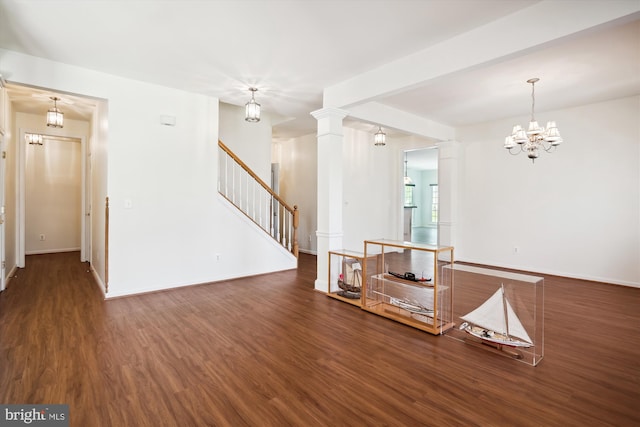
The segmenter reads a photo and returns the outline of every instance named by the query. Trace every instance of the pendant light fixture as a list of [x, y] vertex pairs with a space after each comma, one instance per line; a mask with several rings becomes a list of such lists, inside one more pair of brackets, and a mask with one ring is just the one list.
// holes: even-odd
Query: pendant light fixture
[[380, 126], [379, 127], [378, 131], [374, 134], [374, 145], [377, 146], [385, 146], [386, 144], [386, 135], [382, 130]]
[[245, 121], [256, 123], [260, 121], [260, 104], [256, 102], [254, 96], [258, 89], [254, 87], [248, 88], [252, 92], [252, 96], [250, 101], [246, 103], [245, 108]]
[[546, 128], [540, 127], [534, 116], [535, 102], [535, 85], [539, 80], [539, 78], [532, 78], [526, 81], [532, 85], [532, 96], [531, 119], [527, 132], [519, 125], [514, 126], [511, 134], [505, 138], [504, 148], [508, 150], [511, 154], [516, 155], [522, 152], [526, 152], [528, 157], [534, 162], [539, 155], [539, 150], [542, 149], [547, 152], [554, 150], [563, 140], [560, 134], [555, 121], [548, 121]]
[[25, 138], [27, 143], [31, 145], [43, 145], [43, 135], [34, 133], [25, 133]]
[[47, 126], [57, 128], [62, 128], [64, 120], [64, 115], [57, 107], [57, 101], [61, 99], [57, 97], [50, 97], [54, 102], [54, 107], [48, 110], [47, 115], [46, 122]]
[[412, 179], [408, 176], [408, 167], [407, 152], [405, 152], [405, 163], [404, 184], [406, 186], [415, 186]]

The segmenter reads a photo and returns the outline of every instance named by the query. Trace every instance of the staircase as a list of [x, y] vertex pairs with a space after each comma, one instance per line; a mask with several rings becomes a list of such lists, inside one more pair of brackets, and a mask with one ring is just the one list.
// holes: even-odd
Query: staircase
[[298, 206], [291, 207], [283, 200], [223, 143], [218, 140], [219, 150], [219, 165], [218, 192], [233, 205], [297, 258], [298, 254], [298, 240], [297, 233], [299, 218]]

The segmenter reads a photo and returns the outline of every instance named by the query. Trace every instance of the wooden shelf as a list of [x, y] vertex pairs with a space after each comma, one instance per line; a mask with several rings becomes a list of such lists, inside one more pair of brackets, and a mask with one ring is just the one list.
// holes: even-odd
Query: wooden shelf
[[[362, 308], [367, 311], [433, 334], [441, 334], [454, 326], [452, 319], [452, 305], [453, 283], [442, 283], [439, 274], [441, 267], [453, 265], [453, 248], [386, 240], [364, 241], [365, 253], [348, 250], [339, 250], [329, 251], [329, 270], [327, 296]], [[359, 299], [352, 299], [339, 295], [341, 283], [360, 286], [361, 290]], [[390, 271], [401, 273], [410, 272], [417, 278], [430, 277], [430, 281], [414, 281], [391, 275]]]
[[404, 279], [393, 275], [389, 273], [384, 273], [384, 278], [402, 283], [407, 285], [424, 287], [433, 288], [433, 279], [427, 281], [421, 282], [423, 281], [416, 281]]
[[361, 307], [361, 298], [354, 299], [345, 297], [340, 295], [336, 292], [331, 292], [327, 293], [327, 296], [356, 306]]
[[[452, 304], [453, 284], [450, 279], [445, 284], [440, 277], [440, 271], [443, 266], [453, 265], [453, 248], [386, 240], [365, 241], [364, 257], [376, 260], [367, 264], [363, 272], [364, 276], [362, 308], [368, 311], [433, 334], [441, 334], [454, 327], [452, 319]], [[431, 280], [424, 282], [409, 280], [390, 274], [390, 270], [401, 274], [410, 273], [419, 278], [430, 276]]]
[[390, 319], [427, 332], [431, 332], [434, 327], [441, 328], [448, 330], [455, 325], [451, 322], [444, 322], [440, 319], [436, 320], [435, 327], [433, 316], [411, 312], [395, 305], [382, 302], [375, 301], [364, 306], [364, 310], [374, 313]]
[[328, 279], [327, 296], [360, 307], [362, 306], [362, 296], [357, 299], [348, 298], [337, 294], [344, 290], [340, 288], [339, 281], [352, 286], [359, 286], [362, 290], [362, 284], [364, 280], [363, 272], [366, 259], [363, 253], [346, 249], [328, 251]]

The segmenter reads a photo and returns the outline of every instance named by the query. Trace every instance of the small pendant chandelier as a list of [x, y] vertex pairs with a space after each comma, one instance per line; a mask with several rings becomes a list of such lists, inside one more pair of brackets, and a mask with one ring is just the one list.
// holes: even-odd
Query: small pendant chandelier
[[27, 143], [31, 145], [43, 145], [43, 135], [39, 134], [31, 133], [25, 133], [25, 138]]
[[532, 98], [531, 119], [527, 132], [519, 125], [514, 126], [511, 134], [505, 138], [504, 146], [511, 154], [516, 155], [522, 152], [526, 152], [528, 157], [534, 162], [539, 155], [539, 150], [542, 149], [547, 152], [554, 150], [563, 140], [560, 134], [555, 121], [548, 121], [546, 128], [540, 127], [534, 116], [535, 100], [535, 83], [539, 81], [539, 78], [532, 78], [526, 81], [532, 85]]
[[260, 104], [256, 102], [254, 97], [255, 93], [259, 89], [252, 87], [248, 89], [252, 92], [252, 97], [250, 101], [246, 103], [245, 108], [245, 119], [246, 121], [255, 123], [260, 121]]
[[408, 176], [408, 167], [407, 152], [405, 152], [404, 171], [404, 185], [407, 186], [411, 186], [411, 187], [415, 186], [412, 179]]
[[46, 122], [47, 126], [57, 128], [62, 128], [64, 120], [64, 115], [57, 107], [57, 101], [61, 99], [57, 97], [50, 97], [54, 102], [54, 107], [48, 110], [47, 115]]
[[379, 127], [378, 131], [374, 134], [374, 145], [377, 146], [385, 146], [386, 144], [386, 135], [382, 130], [380, 126]]

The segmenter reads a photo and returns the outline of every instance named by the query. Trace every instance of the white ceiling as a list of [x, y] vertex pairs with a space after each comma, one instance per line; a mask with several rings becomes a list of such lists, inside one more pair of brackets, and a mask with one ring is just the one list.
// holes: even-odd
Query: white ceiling
[[[65, 63], [217, 97], [230, 104], [242, 105], [250, 98], [248, 86], [259, 87], [256, 97], [265, 111], [276, 117], [275, 139], [315, 133], [316, 123], [309, 113], [322, 107], [323, 89], [382, 65], [430, 47], [540, 2], [531, 0], [310, 0], [91, 1], [77, 0], [22, 1], [0, 0], [0, 47]], [[640, 12], [623, 19], [482, 66], [434, 79], [418, 87], [376, 101], [453, 127], [524, 114], [530, 111], [530, 86], [524, 82], [531, 77], [542, 78], [536, 86], [536, 112], [640, 94]], [[13, 88], [10, 95], [18, 109], [43, 111], [50, 106], [51, 91]], [[93, 106], [93, 100], [57, 93], [63, 100], [60, 106], [70, 118], [84, 116]], [[11, 83], [11, 70], [4, 70], [0, 61], [0, 73]], [[574, 1], [578, 17], [580, 1]], [[637, 4], [639, 0], [621, 0]]]
[[529, 113], [531, 106], [531, 86], [525, 82], [534, 76], [541, 79], [535, 84], [536, 100], [536, 111], [557, 109], [640, 94], [640, 19], [631, 21], [585, 33], [571, 38], [557, 41], [542, 49], [463, 73], [450, 75], [427, 84], [412, 91], [394, 95], [380, 101], [394, 107], [453, 126], [472, 124]]

